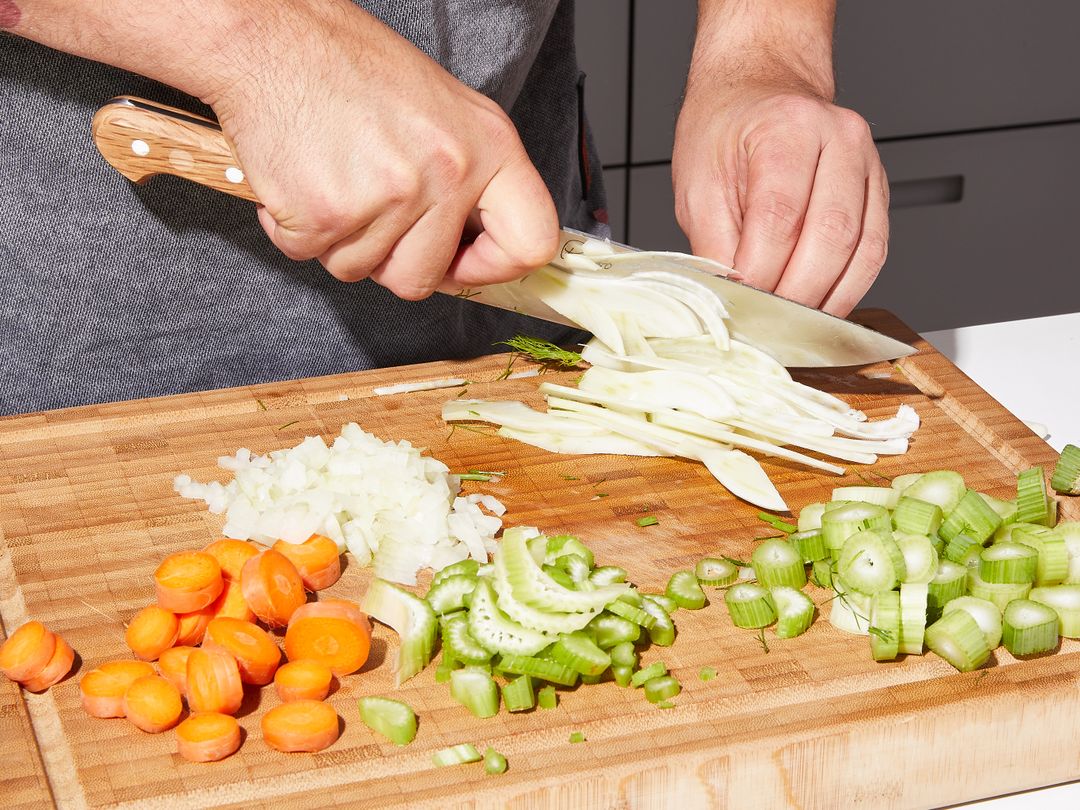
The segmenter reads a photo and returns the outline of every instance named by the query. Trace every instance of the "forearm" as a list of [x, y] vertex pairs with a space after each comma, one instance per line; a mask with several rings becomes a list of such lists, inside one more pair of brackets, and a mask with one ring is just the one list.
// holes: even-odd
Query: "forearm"
[[832, 40], [836, 0], [698, 0], [698, 27], [689, 81], [708, 80], [712, 87], [725, 86], [735, 87], [745, 81], [791, 87], [793, 83], [805, 91], [831, 101], [835, 91], [832, 62]]
[[59, 50], [135, 72], [170, 85], [208, 101], [241, 76], [249, 76], [274, 60], [276, 54], [297, 46], [297, 41], [327, 18], [359, 11], [347, 0], [300, 0], [288, 3], [269, 3], [264, 0], [168, 0], [149, 4], [135, 0], [0, 0], [0, 28]]

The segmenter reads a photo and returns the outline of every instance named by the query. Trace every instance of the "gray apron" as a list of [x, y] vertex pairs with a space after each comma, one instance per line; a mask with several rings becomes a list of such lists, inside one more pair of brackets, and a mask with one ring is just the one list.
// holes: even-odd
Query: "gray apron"
[[[167, 176], [136, 188], [103, 162], [90, 140], [90, 119], [99, 105], [113, 96], [128, 93], [204, 113], [195, 100], [145, 78], [64, 54], [12, 36], [0, 36], [0, 415], [486, 354], [496, 341], [521, 333], [565, 341], [572, 334], [558, 327], [442, 295], [420, 302], [404, 302], [371, 281], [349, 284], [336, 281], [315, 262], [295, 263], [278, 252], [259, 228], [252, 205]], [[496, 100], [513, 117], [528, 151], [552, 193], [562, 224], [605, 235], [600, 170], [580, 108], [579, 73], [574, 55], [573, 0], [363, 0], [366, 7], [471, 86]]]

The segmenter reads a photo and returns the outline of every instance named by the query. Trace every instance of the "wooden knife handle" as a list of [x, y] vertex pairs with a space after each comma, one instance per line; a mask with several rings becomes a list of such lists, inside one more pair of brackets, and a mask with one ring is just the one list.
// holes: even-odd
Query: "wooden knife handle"
[[92, 121], [92, 136], [96, 146], [107, 162], [132, 181], [141, 183], [158, 174], [175, 175], [231, 195], [256, 202], [257, 198], [247, 181], [242, 168], [231, 145], [216, 122], [181, 110], [130, 96], [121, 96], [111, 100], [97, 111]]

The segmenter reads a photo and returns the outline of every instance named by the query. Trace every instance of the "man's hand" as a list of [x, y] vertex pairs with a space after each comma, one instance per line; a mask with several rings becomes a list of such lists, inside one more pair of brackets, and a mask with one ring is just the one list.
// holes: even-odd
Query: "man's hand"
[[[790, 4], [704, 3], [693, 65], [677, 127], [673, 166], [677, 218], [696, 252], [732, 266], [747, 283], [837, 315], [846, 316], [870, 287], [885, 259], [888, 235], [888, 184], [866, 122], [854, 112], [831, 105], [831, 12], [825, 25], [821, 16], [827, 3], [808, 0]], [[785, 42], [799, 45], [799, 53], [784, 53]], [[794, 7], [791, 18], [769, 19], [771, 13], [782, 16]], [[751, 25], [738, 15], [756, 15]]]
[[[174, 0], [148, 8], [135, 0], [19, 0], [20, 16], [7, 15], [0, 22], [18, 34], [62, 50], [109, 63], [170, 84], [210, 103], [237, 152], [253, 190], [265, 206], [258, 215], [272, 241], [294, 259], [318, 258], [335, 277], [352, 282], [369, 276], [403, 298], [420, 299], [441, 287], [452, 289], [510, 280], [546, 263], [558, 250], [557, 212], [546, 186], [529, 159], [511, 121], [495, 103], [462, 84], [406, 40], [348, 0], [299, 0], [273, 4], [260, 0]], [[460, 246], [466, 222], [481, 234], [469, 244]]]

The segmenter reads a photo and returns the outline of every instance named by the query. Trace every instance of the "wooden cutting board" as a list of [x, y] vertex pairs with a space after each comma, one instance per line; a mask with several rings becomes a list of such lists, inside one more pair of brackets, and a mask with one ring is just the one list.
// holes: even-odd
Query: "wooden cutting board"
[[[468, 379], [467, 397], [538, 400], [535, 378], [501, 380], [508, 359], [504, 355], [0, 419], [0, 610], [7, 631], [34, 617], [65, 635], [79, 653], [77, 672], [43, 696], [21, 694], [6, 681], [0, 687], [0, 793], [6, 806], [266, 806], [613, 808], [937, 806], [1080, 778], [1080, 642], [1066, 641], [1058, 654], [1018, 662], [1001, 649], [986, 668], [962, 675], [931, 653], [879, 665], [871, 660], [866, 638], [841, 634], [820, 617], [805, 636], [782, 641], [766, 630], [767, 652], [753, 632], [734, 629], [715, 589], [705, 610], [677, 612], [678, 639], [673, 647], [648, 649], [642, 663], [662, 658], [684, 686], [675, 708], [660, 711], [639, 692], [608, 683], [562, 692], [558, 709], [477, 720], [451, 699], [430, 668], [394, 693], [387, 659], [397, 650], [393, 633], [376, 627], [372, 659], [361, 673], [344, 678], [330, 699], [345, 723], [340, 741], [322, 753], [285, 755], [271, 750], [260, 740], [259, 718], [278, 701], [270, 689], [249, 695], [240, 715], [247, 739], [236, 756], [204, 766], [179, 759], [171, 733], [146, 735], [123, 720], [90, 719], [79, 709], [77, 677], [106, 659], [129, 656], [122, 639], [124, 623], [153, 598], [151, 574], [159, 560], [173, 551], [200, 547], [219, 536], [221, 519], [172, 493], [171, 478], [184, 470], [199, 480], [228, 480], [215, 458], [244, 446], [260, 453], [296, 444], [305, 435], [334, 436], [349, 420], [384, 438], [409, 439], [459, 471], [475, 468], [507, 471], [499, 484], [466, 483], [466, 490], [492, 492], [508, 506], [505, 522], [582, 535], [601, 563], [623, 565], [643, 590], [662, 590], [670, 573], [708, 554], [746, 555], [770, 529], [756, 519], [756, 509], [731, 497], [698, 465], [680, 460], [554, 456], [483, 431], [449, 430], [438, 417], [441, 403], [466, 389], [374, 397], [373, 386], [457, 376]], [[908, 402], [924, 420], [907, 455], [852, 470], [843, 480], [772, 461], [764, 464], [793, 509], [828, 497], [833, 486], [940, 468], [963, 470], [970, 486], [1006, 498], [1014, 496], [1016, 471], [1056, 460], [1054, 451], [928, 345], [899, 364], [803, 373], [802, 380], [841, 396], [878, 419]], [[371, 733], [358, 719], [357, 696], [391, 693], [413, 705], [421, 720], [413, 744], [400, 749]], [[511, 769], [500, 777], [485, 776], [479, 765], [434, 769], [430, 752], [461, 741], [493, 746], [507, 755]], [[332, 594], [358, 599], [371, 574], [351, 564]], [[908, 342], [918, 338], [886, 312], [868, 311], [862, 321]], [[1076, 500], [1061, 499], [1062, 519], [1080, 517]], [[647, 512], [660, 524], [642, 529], [634, 521]], [[825, 613], [828, 593], [807, 586]], [[706, 665], [720, 673], [707, 683], [697, 676]], [[586, 742], [569, 744], [572, 731], [584, 732]]]

